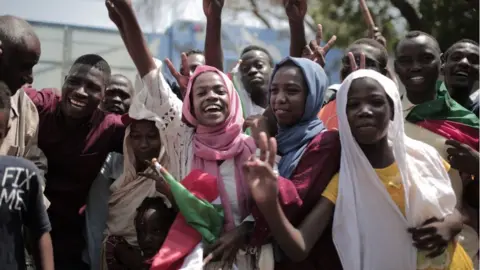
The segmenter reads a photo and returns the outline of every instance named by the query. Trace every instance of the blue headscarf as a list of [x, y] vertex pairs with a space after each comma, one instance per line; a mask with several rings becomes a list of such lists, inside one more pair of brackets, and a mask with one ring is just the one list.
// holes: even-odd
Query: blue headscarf
[[322, 67], [316, 63], [310, 60], [302, 58], [287, 57], [276, 65], [272, 75], [272, 80], [279, 68], [283, 66], [286, 62], [290, 62], [301, 69], [307, 86], [308, 91], [303, 115], [299, 123], [289, 127], [279, 127], [278, 133], [276, 137], [279, 152], [283, 154], [278, 166], [280, 177], [290, 178], [293, 172], [297, 166], [309, 142], [318, 134], [325, 129], [323, 124], [317, 115], [321, 108], [323, 103], [325, 91], [328, 85], [328, 78]]

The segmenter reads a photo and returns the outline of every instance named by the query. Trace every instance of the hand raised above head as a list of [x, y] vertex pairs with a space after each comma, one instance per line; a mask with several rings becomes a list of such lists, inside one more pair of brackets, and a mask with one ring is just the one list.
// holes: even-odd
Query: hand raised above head
[[284, 5], [286, 13], [289, 19], [290, 20], [296, 22], [301, 22], [303, 23], [304, 18], [307, 12], [307, 0], [284, 0]]
[[108, 11], [109, 17], [114, 24], [120, 29], [123, 27], [122, 17], [124, 13], [129, 11], [132, 10], [132, 5], [131, 0], [106, 0], [105, 3], [106, 6]]
[[326, 63], [325, 61], [325, 57], [328, 52], [335, 42], [337, 37], [335, 35], [331, 37], [329, 41], [322, 47], [320, 45], [323, 39], [323, 28], [321, 24], [318, 24], [317, 27], [316, 39], [311, 41], [308, 45], [306, 45], [302, 53], [302, 58], [306, 58], [318, 63], [320, 66], [324, 67]]
[[[179, 86], [183, 96], [185, 95], [188, 84], [190, 77], [190, 73], [187, 68], [181, 68], [180, 72], [179, 73], [170, 60], [171, 59], [165, 58], [165, 62], [169, 70], [172, 75], [176, 80]], [[185, 53], [181, 54], [182, 67], [188, 67], [188, 62], [187, 57]]]
[[357, 65], [357, 62], [353, 53], [350, 52], [348, 53], [349, 65], [351, 69], [351, 72], [353, 72], [360, 69], [365, 69], [366, 67], [366, 57], [364, 53], [360, 53], [359, 65]]
[[377, 26], [376, 26], [369, 9], [366, 3], [366, 0], [359, 0], [359, 5], [369, 30], [369, 38], [373, 39], [377, 41], [385, 47], [386, 47], [386, 40]]
[[225, 2], [225, 0], [203, 0], [203, 7], [204, 13], [207, 18], [219, 18], [221, 17], [221, 13]]

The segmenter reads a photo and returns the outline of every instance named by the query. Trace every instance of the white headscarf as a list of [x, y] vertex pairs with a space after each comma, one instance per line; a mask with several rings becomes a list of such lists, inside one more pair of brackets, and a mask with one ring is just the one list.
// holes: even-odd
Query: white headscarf
[[[109, 215], [107, 223], [107, 234], [121, 236], [130, 244], [136, 246], [138, 245], [136, 232], [134, 224], [134, 218], [138, 208], [146, 197], [162, 197], [166, 203], [167, 207], [171, 207], [171, 204], [165, 196], [157, 192], [154, 180], [143, 177], [139, 177], [135, 167], [136, 161], [129, 140], [130, 126], [128, 126], [125, 133], [123, 149], [124, 153], [124, 169], [122, 175], [109, 187], [112, 193], [109, 202]], [[159, 132], [162, 145], [159, 155], [157, 158], [163, 166], [169, 168], [171, 160], [167, 156], [166, 151], [164, 134], [162, 134], [162, 123], [160, 117], [145, 106], [149, 97], [143, 86], [139, 86], [135, 90], [142, 89], [133, 98], [128, 114], [129, 117], [136, 120], [146, 120], [153, 121]], [[155, 173], [149, 167], [146, 172]], [[156, 62], [157, 66], [160, 63]]]
[[[353, 270], [395, 270], [416, 269], [416, 248], [412, 245], [413, 241], [411, 235], [406, 231], [410, 227], [418, 226], [428, 219], [434, 217], [442, 218], [454, 211], [456, 199], [441, 157], [435, 149], [428, 145], [407, 137], [404, 132], [404, 120], [397, 86], [392, 80], [374, 71], [363, 69], [352, 73], [344, 80], [337, 95], [337, 111], [340, 137], [342, 145], [338, 195], [335, 209], [333, 225], [333, 239], [344, 269]], [[389, 123], [388, 134], [389, 144], [392, 146], [396, 162], [399, 168], [405, 193], [405, 204], [406, 217], [402, 214], [390, 196], [363, 152], [352, 135], [346, 114], [347, 96], [353, 80], [365, 77], [373, 79], [383, 86], [388, 96], [392, 99], [394, 106], [394, 121]]]

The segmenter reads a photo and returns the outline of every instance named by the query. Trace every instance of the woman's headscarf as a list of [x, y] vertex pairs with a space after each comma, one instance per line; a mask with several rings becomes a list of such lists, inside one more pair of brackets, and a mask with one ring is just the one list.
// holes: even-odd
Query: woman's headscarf
[[[352, 73], [345, 79], [337, 95], [337, 113], [339, 121], [339, 131], [341, 142], [341, 160], [338, 191], [333, 224], [333, 239], [344, 269], [356, 270], [369, 269], [417, 269], [416, 260], [417, 252], [412, 243], [412, 236], [406, 231], [410, 227], [419, 226], [428, 219], [433, 217], [442, 218], [454, 211], [456, 200], [449, 178], [439, 153], [431, 146], [407, 137], [404, 132], [404, 121], [398, 89], [392, 80], [372, 70], [360, 70]], [[353, 80], [366, 77], [376, 81], [384, 88], [394, 105], [394, 118], [388, 128], [388, 139], [401, 175], [402, 184], [405, 191], [405, 217], [393, 201], [373, 168], [351, 133], [346, 113], [348, 94]]]
[[[124, 169], [122, 175], [111, 185], [110, 189], [112, 193], [109, 202], [109, 215], [107, 223], [107, 233], [111, 235], [123, 236], [128, 243], [137, 247], [137, 236], [134, 224], [134, 219], [137, 209], [146, 197], [152, 197], [159, 196], [164, 198], [166, 204], [170, 207], [171, 205], [167, 198], [156, 191], [155, 182], [154, 180], [138, 176], [135, 167], [136, 162], [130, 142], [129, 136], [130, 130], [130, 126], [128, 126], [125, 133], [123, 149], [124, 157]], [[142, 92], [134, 96], [129, 111], [128, 116], [122, 117], [123, 122], [131, 122], [132, 119], [137, 120], [147, 120], [155, 122], [155, 126], [158, 128], [162, 144], [158, 159], [164, 166], [168, 168], [170, 164], [165, 151], [164, 140], [161, 133], [162, 128], [160, 118], [144, 106], [145, 101]], [[155, 173], [152, 169], [148, 168], [146, 172]]]
[[286, 63], [290, 62], [301, 69], [303, 75], [307, 86], [307, 95], [303, 115], [299, 123], [289, 127], [279, 127], [278, 133], [276, 137], [279, 151], [283, 156], [278, 165], [279, 173], [282, 177], [289, 178], [292, 174], [297, 166], [309, 142], [317, 135], [325, 129], [322, 121], [318, 119], [317, 115], [323, 104], [325, 90], [328, 85], [328, 78], [322, 67], [316, 63], [310, 60], [302, 58], [287, 57], [278, 64], [277, 64], [272, 74], [272, 80], [278, 70]]
[[[223, 180], [219, 172], [219, 168], [218, 161], [231, 159], [235, 159], [235, 170], [236, 188], [239, 206], [244, 217], [248, 214], [249, 209], [248, 202], [248, 190], [243, 179], [243, 174], [242, 167], [244, 162], [255, 152], [256, 146], [252, 138], [241, 133], [244, 120], [240, 99], [230, 79], [223, 73], [214, 67], [206, 66], [198, 66], [191, 77], [186, 92], [183, 105], [183, 120], [196, 129], [193, 138], [193, 149], [194, 159], [192, 163], [192, 169], [199, 169], [216, 177], [218, 181], [218, 186], [223, 207], [225, 211], [226, 227], [227, 230], [233, 229], [235, 226], [229, 199], [225, 187]], [[192, 90], [193, 83], [198, 76], [206, 72], [213, 72], [219, 75], [222, 79], [228, 94], [229, 106], [229, 114], [224, 123], [214, 127], [209, 127], [198, 124], [196, 117], [192, 113], [192, 106], [190, 97]]]

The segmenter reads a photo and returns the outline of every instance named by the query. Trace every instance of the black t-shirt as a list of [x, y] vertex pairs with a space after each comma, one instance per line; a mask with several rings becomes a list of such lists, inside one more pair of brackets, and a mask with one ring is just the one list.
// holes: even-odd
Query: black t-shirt
[[5, 270], [22, 270], [26, 268], [25, 263], [24, 242], [22, 230], [24, 224], [31, 234], [33, 239], [37, 239], [45, 233], [49, 232], [51, 228], [47, 213], [44, 204], [42, 191], [38, 177], [38, 168], [31, 162], [22, 158], [7, 156], [0, 156], [0, 269]]

